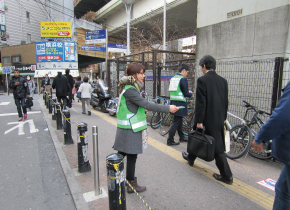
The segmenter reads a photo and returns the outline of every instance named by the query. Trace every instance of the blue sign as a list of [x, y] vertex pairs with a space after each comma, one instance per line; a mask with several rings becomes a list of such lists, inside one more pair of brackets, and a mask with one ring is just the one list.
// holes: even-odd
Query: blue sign
[[106, 30], [96, 30], [94, 31], [86, 31], [85, 34], [87, 36], [95, 35], [106, 34]]
[[92, 46], [81, 46], [81, 50], [94, 51], [106, 51], [106, 47], [102, 47]]
[[36, 61], [38, 62], [57, 61], [74, 61], [76, 60], [75, 49], [75, 43], [73, 42], [53, 41], [46, 41], [44, 42], [37, 42], [35, 43], [36, 53]]
[[4, 67], [2, 68], [3, 72], [3, 73], [10, 74], [11, 72], [11, 67]]
[[86, 41], [87, 40], [98, 39], [105, 39], [106, 37], [106, 35], [105, 34], [102, 34], [98, 35], [91, 35], [85, 36]]

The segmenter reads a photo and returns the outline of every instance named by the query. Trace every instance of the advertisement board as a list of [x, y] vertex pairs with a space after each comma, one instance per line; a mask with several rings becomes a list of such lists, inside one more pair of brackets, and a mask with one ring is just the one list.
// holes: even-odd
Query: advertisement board
[[71, 39], [71, 22], [69, 21], [41, 21], [40, 23], [41, 39]]
[[94, 31], [86, 31], [85, 34], [85, 42], [86, 44], [90, 44], [105, 43], [106, 41], [106, 30], [96, 30]]
[[53, 62], [57, 61], [72, 62], [76, 61], [76, 57], [75, 44], [74, 42], [54, 41], [47, 41], [43, 42], [37, 42], [35, 43], [36, 51], [36, 61], [39, 62]]

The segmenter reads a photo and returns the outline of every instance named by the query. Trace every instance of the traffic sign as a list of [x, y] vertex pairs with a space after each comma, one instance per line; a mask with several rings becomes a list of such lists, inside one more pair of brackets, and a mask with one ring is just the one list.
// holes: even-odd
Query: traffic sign
[[11, 72], [11, 67], [3, 67], [3, 73], [10, 74]]

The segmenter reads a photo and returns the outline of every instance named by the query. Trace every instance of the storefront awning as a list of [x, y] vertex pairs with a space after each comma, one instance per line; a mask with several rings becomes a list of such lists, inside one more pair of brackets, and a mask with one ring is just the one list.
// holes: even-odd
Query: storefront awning
[[[34, 77], [37, 78], [41, 78], [45, 76], [45, 74], [48, 74], [49, 77], [56, 77], [58, 73], [58, 72], [62, 72], [63, 76], [65, 73], [65, 69], [42, 69], [40, 70], [35, 70], [35, 72]], [[79, 71], [76, 69], [72, 70], [70, 70], [70, 74], [74, 77], [78, 77], [79, 75]]]

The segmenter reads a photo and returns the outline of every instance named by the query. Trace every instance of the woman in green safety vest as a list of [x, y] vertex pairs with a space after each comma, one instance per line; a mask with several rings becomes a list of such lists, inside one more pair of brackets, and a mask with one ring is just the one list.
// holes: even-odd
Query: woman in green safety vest
[[[126, 178], [134, 189], [138, 192], [142, 192], [146, 190], [146, 186], [138, 186], [137, 179], [135, 176], [135, 168], [137, 155], [142, 153], [142, 149], [147, 147], [147, 126], [145, 110], [169, 113], [167, 112], [175, 113], [179, 109], [174, 105], [162, 105], [149, 102], [140, 95], [141, 90], [144, 88], [143, 82], [145, 77], [145, 67], [141, 64], [135, 62], [128, 65], [126, 72], [127, 75], [120, 79], [119, 85], [120, 93], [119, 98], [119, 102], [116, 115], [117, 115], [117, 130], [115, 139], [114, 148], [120, 154], [127, 157]], [[129, 187], [127, 187], [127, 192], [131, 193], [135, 192]]]

